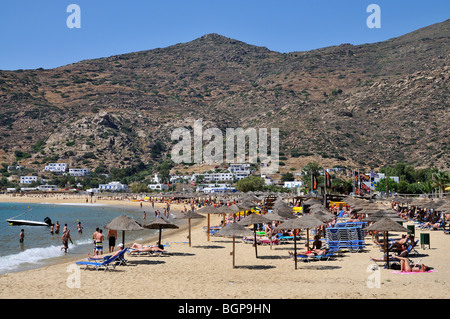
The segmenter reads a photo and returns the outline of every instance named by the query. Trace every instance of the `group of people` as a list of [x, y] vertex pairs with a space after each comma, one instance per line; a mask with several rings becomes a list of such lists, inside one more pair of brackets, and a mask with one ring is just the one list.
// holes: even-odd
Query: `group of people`
[[430, 228], [434, 230], [442, 226], [444, 222], [450, 220], [450, 213], [433, 209], [422, 208], [417, 206], [404, 207], [399, 205], [400, 203], [393, 202], [392, 207], [399, 215], [403, 219], [412, 221], [417, 222], [421, 224], [420, 228]]
[[[93, 255], [102, 255], [103, 253], [103, 243], [105, 239], [102, 229], [101, 229], [97, 227], [95, 232], [94, 232], [92, 236], [94, 247], [93, 251]], [[117, 230], [109, 229], [107, 235], [106, 239], [108, 240], [108, 247], [109, 253], [113, 253], [116, 245], [117, 234]]]

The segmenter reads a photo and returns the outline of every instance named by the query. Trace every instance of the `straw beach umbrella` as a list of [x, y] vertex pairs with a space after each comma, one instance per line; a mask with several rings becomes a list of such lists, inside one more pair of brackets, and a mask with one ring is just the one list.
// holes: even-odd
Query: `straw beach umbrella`
[[[309, 229], [318, 227], [324, 225], [324, 222], [311, 215], [304, 215], [299, 218], [291, 219], [279, 225], [275, 229], [279, 230], [294, 229], [307, 229], [307, 248], [309, 251]], [[294, 251], [295, 269], [297, 269], [297, 250], [296, 237], [294, 233]]]
[[235, 268], [235, 237], [251, 236], [252, 234], [253, 233], [242, 225], [240, 225], [237, 223], [231, 223], [226, 226], [218, 231], [215, 235], [216, 236], [228, 237], [232, 237], [233, 241], [232, 264], [233, 268]]
[[207, 241], [211, 240], [210, 239], [210, 215], [213, 214], [223, 214], [219, 209], [212, 206], [204, 206], [196, 211], [197, 214], [204, 213], [202, 214], [207, 214]]
[[119, 231], [123, 231], [122, 236], [122, 243], [125, 247], [125, 231], [130, 231], [143, 230], [144, 228], [137, 223], [134, 219], [126, 215], [122, 215], [114, 219], [108, 224], [104, 227], [107, 229], [115, 230]]
[[176, 225], [169, 222], [162, 218], [158, 218], [156, 219], [150, 223], [143, 226], [144, 228], [149, 229], [158, 229], [159, 231], [159, 238], [158, 245], [162, 246], [161, 241], [162, 228], [163, 229], [176, 229], [180, 228]]
[[384, 233], [384, 251], [386, 258], [387, 265], [387, 269], [389, 269], [389, 257], [388, 240], [389, 232], [408, 232], [408, 229], [407, 229], [391, 219], [387, 217], [384, 217], [370, 226], [369, 226], [365, 229], [368, 231], [383, 231]]
[[188, 219], [189, 229], [189, 236], [188, 234], [189, 242], [189, 247], [191, 247], [191, 219], [194, 219], [205, 218], [205, 217], [192, 211], [188, 211], [187, 213], [177, 215], [177, 216], [174, 217], [177, 219]]
[[249, 225], [253, 224], [254, 232], [254, 243], [256, 258], [258, 258], [257, 250], [256, 235], [256, 224], [262, 224], [271, 222], [272, 221], [260, 215], [256, 214], [252, 214], [239, 221], [238, 224], [243, 225]]

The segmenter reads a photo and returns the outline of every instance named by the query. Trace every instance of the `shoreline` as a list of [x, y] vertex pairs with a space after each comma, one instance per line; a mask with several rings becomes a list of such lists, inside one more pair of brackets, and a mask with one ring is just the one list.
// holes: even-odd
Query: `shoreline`
[[[104, 199], [91, 203], [86, 203], [86, 198], [59, 198], [64, 196], [51, 197], [31, 196], [12, 196], [0, 194], [0, 202], [5, 203], [43, 204], [50, 205], [69, 205], [93, 207], [120, 207], [133, 208], [137, 210], [141, 209], [139, 202], [133, 202], [130, 200], [108, 200]], [[2, 274], [0, 276], [4, 275], [27, 272], [36, 269], [48, 267], [53, 265], [57, 265], [69, 263], [77, 261], [87, 256], [92, 250], [89, 248], [85, 254], [79, 252], [73, 255], [68, 255], [49, 258], [58, 260], [46, 261], [49, 263], [27, 269], [16, 270]], [[181, 219], [177, 221], [177, 225], [181, 228], [163, 230], [163, 234], [170, 234], [187, 229], [187, 221]], [[154, 244], [158, 239], [158, 234], [134, 241], [145, 245]], [[143, 202], [142, 212], [147, 208], [151, 208], [151, 203]], [[165, 203], [159, 203], [155, 202], [155, 209], [165, 207]], [[182, 209], [179, 204], [171, 204], [175, 211]], [[109, 254], [105, 250], [104, 255]]]
[[[76, 258], [53, 265], [25, 271], [0, 275], [0, 299], [92, 299], [92, 295], [97, 299], [168, 299], [178, 301], [189, 299], [337, 299], [438, 299], [448, 299], [450, 295], [450, 256], [446, 253], [450, 244], [450, 237], [441, 231], [434, 231], [415, 229], [416, 239], [420, 239], [420, 233], [427, 232], [430, 237], [430, 247], [416, 247], [420, 255], [409, 257], [415, 262], [421, 259], [421, 263], [434, 268], [433, 273], [399, 274], [382, 267], [373, 273], [374, 264], [369, 257], [382, 257], [382, 252], [372, 244], [370, 236], [366, 236], [367, 251], [355, 253], [345, 252], [339, 257], [325, 261], [298, 262], [298, 270], [294, 269], [293, 259], [289, 258], [288, 252], [293, 250], [293, 243], [273, 246], [258, 244], [258, 259], [252, 245], [236, 239], [235, 256], [236, 268], [232, 269], [232, 238], [211, 236], [209, 242], [203, 227], [207, 225], [207, 217], [191, 221], [192, 247], [187, 244], [187, 221], [183, 219], [179, 229], [168, 229], [162, 231], [162, 243], [169, 243], [167, 256], [152, 257], [125, 255], [129, 265], [116, 267], [115, 271], [84, 270], [84, 266], [76, 270], [74, 262], [86, 258]], [[158, 238], [156, 234], [142, 240], [143, 244], [154, 244]], [[304, 250], [306, 234], [302, 231], [302, 238], [297, 244], [298, 250]], [[211, 225], [217, 225], [222, 219], [221, 215], [211, 215]], [[79, 278], [79, 287], [69, 286], [74, 277]], [[172, 211], [184, 207], [172, 204]], [[393, 233], [389, 236], [398, 237], [401, 233]], [[136, 204], [135, 202], [125, 202], [126, 206]], [[379, 285], [375, 287], [369, 287], [371, 282]]]

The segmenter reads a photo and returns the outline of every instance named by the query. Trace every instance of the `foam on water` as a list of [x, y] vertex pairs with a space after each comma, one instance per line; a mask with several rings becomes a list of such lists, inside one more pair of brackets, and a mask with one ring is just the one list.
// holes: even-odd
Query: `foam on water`
[[[38, 265], [45, 265], [48, 260], [53, 258], [62, 257], [66, 255], [64, 251], [61, 249], [62, 245], [50, 245], [52, 246], [44, 247], [30, 248], [15, 254], [8, 255], [0, 257], [0, 274], [2, 274], [13, 271], [21, 271], [19, 270], [34, 268]], [[73, 244], [69, 242], [69, 250], [73, 250], [92, 243], [92, 240], [83, 239], [78, 241], [73, 241]]]

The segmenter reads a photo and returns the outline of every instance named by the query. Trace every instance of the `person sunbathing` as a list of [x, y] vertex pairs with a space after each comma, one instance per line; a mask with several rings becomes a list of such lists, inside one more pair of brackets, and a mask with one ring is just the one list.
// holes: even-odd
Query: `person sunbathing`
[[398, 256], [392, 256], [395, 258], [400, 260], [401, 270], [401, 272], [426, 272], [430, 270], [430, 267], [427, 266], [423, 264], [418, 265], [414, 265], [412, 268], [409, 261], [407, 258]]
[[[325, 248], [323, 249], [315, 249], [307, 251], [303, 251], [297, 252], [297, 256], [299, 255], [312, 257], [315, 256], [319, 256], [324, 255], [327, 253], [327, 249]], [[289, 251], [290, 252], [288, 252], [290, 256], [294, 256], [294, 253]]]
[[165, 252], [164, 250], [160, 248], [156, 245], [153, 245], [145, 246], [141, 244], [135, 243], [133, 243], [132, 247], [131, 245], [132, 252], [152, 252], [156, 251]]
[[[397, 256], [393, 255], [389, 256], [392, 257], [399, 257], [403, 258], [407, 256], [408, 255], [408, 251], [405, 245], [402, 245], [401, 247], [401, 251]], [[376, 258], [370, 257], [370, 260], [373, 261], [377, 261], [381, 262], [383, 261], [387, 261], [386, 258], [387, 254], [384, 254], [383, 258]], [[392, 259], [389, 259], [389, 261], [392, 261]]]
[[118, 244], [119, 250], [114, 253], [114, 254], [106, 256], [96, 255], [94, 255], [88, 254], [88, 259], [95, 260], [103, 260], [111, 258], [116, 256], [120, 254], [123, 249], [123, 244]]

